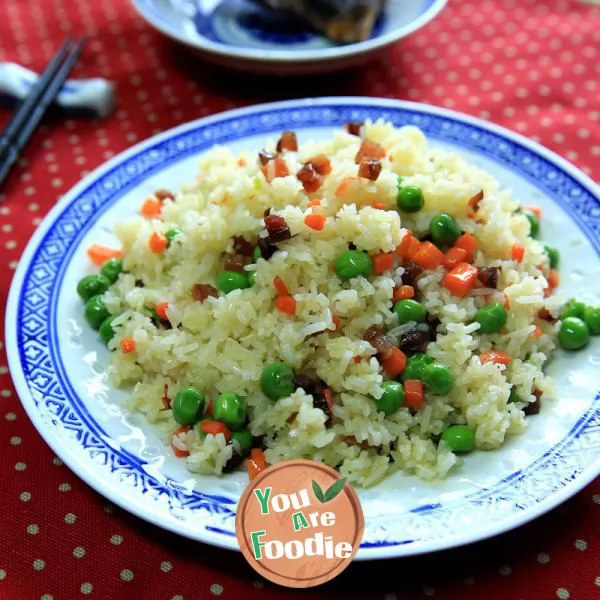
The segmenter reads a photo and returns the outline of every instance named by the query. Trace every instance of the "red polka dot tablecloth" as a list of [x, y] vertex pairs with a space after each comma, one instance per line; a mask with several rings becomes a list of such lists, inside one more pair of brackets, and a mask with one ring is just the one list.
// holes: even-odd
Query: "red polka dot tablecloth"
[[[438, 18], [416, 34], [394, 46], [368, 67], [331, 76], [285, 81], [238, 75], [202, 63], [143, 23], [126, 0], [37, 0], [3, 0], [0, 24], [0, 61], [11, 60], [40, 71], [66, 35], [86, 32], [91, 40], [74, 76], [103, 76], [116, 82], [118, 109], [107, 121], [49, 120], [38, 131], [0, 194], [0, 279], [3, 304], [12, 274], [30, 236], [55, 201], [89, 171], [134, 143], [187, 120], [258, 102], [315, 95], [364, 95], [415, 100], [463, 111], [516, 130], [546, 145], [597, 178], [600, 174], [600, 7], [573, 0], [450, 0]], [[261, 580], [239, 555], [189, 541], [149, 525], [110, 504], [74, 476], [49, 449], [31, 425], [18, 400], [9, 376], [4, 349], [0, 346], [0, 515], [0, 599], [72, 600], [77, 598], [166, 600], [283, 598], [298, 594]], [[378, 600], [425, 598], [476, 600], [600, 599], [600, 484], [598, 480], [555, 511], [517, 530], [472, 546], [415, 558], [354, 564], [333, 582], [302, 594], [307, 598], [360, 598]], [[0, 126], [9, 115], [0, 111]]]

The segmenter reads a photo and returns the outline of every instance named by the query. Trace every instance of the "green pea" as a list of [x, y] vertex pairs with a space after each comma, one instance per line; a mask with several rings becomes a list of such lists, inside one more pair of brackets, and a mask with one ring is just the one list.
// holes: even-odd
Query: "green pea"
[[550, 267], [556, 269], [558, 266], [560, 258], [560, 253], [557, 249], [545, 243], [544, 248], [549, 260]]
[[203, 413], [205, 402], [205, 396], [197, 387], [187, 387], [181, 389], [176, 395], [171, 405], [173, 418], [178, 423], [182, 425], [192, 425], [197, 422]]
[[418, 302], [412, 299], [405, 299], [399, 301], [394, 305], [393, 310], [397, 315], [399, 324], [403, 324], [410, 321], [423, 322], [426, 318], [426, 312], [423, 306]]
[[397, 381], [389, 380], [382, 383], [383, 393], [381, 398], [375, 400], [376, 405], [378, 410], [383, 412], [387, 415], [395, 413], [404, 403], [404, 392], [403, 385]]
[[249, 288], [255, 285], [256, 281], [256, 271], [249, 271], [247, 276]]
[[166, 239], [167, 237], [168, 247], [169, 247], [174, 239], [179, 235], [182, 233], [179, 229], [175, 228], [168, 230], [165, 235]]
[[538, 218], [532, 213], [528, 211], [523, 211], [523, 215], [528, 219], [530, 226], [530, 236], [533, 238], [537, 238], [539, 234], [540, 228], [540, 223]]
[[87, 302], [85, 308], [85, 317], [89, 324], [93, 329], [98, 330], [104, 320], [110, 316], [108, 310], [107, 310], [101, 295], [93, 295]]
[[563, 306], [560, 316], [560, 319], [564, 319], [570, 317], [576, 317], [580, 319], [584, 319], [584, 315], [586, 307], [584, 303], [572, 298]]
[[510, 394], [508, 399], [508, 403], [513, 403], [520, 402], [522, 401], [517, 394], [514, 389], [511, 389]]
[[232, 271], [223, 271], [217, 276], [216, 280], [217, 288], [223, 293], [227, 294], [236, 289], [246, 289], [249, 285], [248, 277], [244, 274]]
[[288, 396], [292, 394], [294, 390], [294, 373], [291, 367], [283, 363], [266, 364], [261, 374], [260, 385], [262, 392], [268, 397], [273, 400]]
[[429, 229], [433, 242], [438, 246], [448, 246], [453, 244], [461, 234], [461, 228], [453, 216], [448, 213], [436, 213], [431, 219]]
[[232, 432], [232, 441], [236, 441], [239, 445], [240, 455], [244, 457], [250, 454], [253, 446], [253, 437], [250, 432], [246, 429], [240, 429], [240, 430]]
[[421, 210], [424, 205], [424, 196], [422, 191], [419, 187], [413, 186], [401, 186], [399, 181], [396, 200], [398, 208], [404, 212], [409, 213], [415, 213]]
[[558, 340], [561, 347], [567, 350], [577, 350], [582, 348], [588, 344], [590, 336], [590, 332], [586, 323], [581, 319], [577, 317], [566, 317], [561, 323], [558, 335]]
[[495, 333], [501, 330], [506, 325], [508, 313], [501, 303], [491, 303], [479, 309], [475, 315], [474, 320], [480, 324], [480, 331], [484, 333]]
[[453, 425], [449, 427], [442, 433], [441, 438], [452, 452], [469, 452], [475, 449], [475, 434], [470, 428], [464, 425]]
[[590, 331], [594, 335], [600, 335], [600, 307], [586, 306], [584, 314], [584, 320]]
[[113, 337], [115, 333], [115, 331], [112, 325], [113, 321], [118, 317], [115, 315], [107, 317], [100, 326], [99, 331], [100, 337], [105, 344], [108, 344]]
[[348, 250], [339, 255], [335, 263], [335, 271], [339, 278], [343, 280], [348, 280], [359, 276], [368, 277], [372, 275], [373, 271], [373, 265], [371, 257], [367, 254], [357, 250]]
[[106, 278], [111, 284], [115, 282], [119, 276], [123, 269], [123, 264], [121, 259], [117, 258], [112, 258], [104, 262], [100, 270], [100, 274]]
[[437, 395], [445, 395], [449, 393], [453, 386], [453, 377], [448, 367], [445, 365], [438, 363], [433, 363], [426, 365], [423, 369], [422, 380], [432, 394]]
[[405, 380], [422, 380], [423, 374], [423, 370], [427, 364], [433, 364], [433, 360], [429, 355], [422, 353], [417, 353], [408, 358], [406, 367], [401, 377]]
[[260, 248], [260, 247], [257, 246], [254, 250], [252, 255], [253, 261], [256, 263], [261, 257], [262, 259], [262, 252]]
[[228, 392], [222, 394], [214, 401], [213, 410], [213, 418], [218, 421], [224, 424], [232, 431], [240, 429], [244, 424], [246, 420], [246, 403], [241, 397], [234, 393]]
[[84, 302], [86, 302], [93, 296], [102, 294], [110, 287], [110, 281], [102, 275], [88, 275], [80, 280], [77, 286], [77, 292]]

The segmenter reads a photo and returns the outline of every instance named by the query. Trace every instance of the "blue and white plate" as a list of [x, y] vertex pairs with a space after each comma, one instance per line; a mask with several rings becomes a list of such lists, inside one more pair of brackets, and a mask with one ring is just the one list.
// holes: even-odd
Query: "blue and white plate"
[[376, 24], [370, 39], [363, 42], [346, 45], [336, 45], [313, 31], [300, 20], [264, 6], [254, 0], [131, 0], [140, 15], [154, 27], [166, 35], [194, 49], [203, 56], [220, 64], [254, 72], [290, 74], [326, 72], [357, 64], [371, 57], [380, 49], [399, 40], [422, 27], [437, 15], [448, 0], [388, 0], [385, 10]]
[[[111, 229], [118, 220], [138, 212], [141, 200], [159, 188], [173, 188], [194, 178], [199, 155], [218, 143], [237, 151], [255, 149], [285, 128], [296, 129], [300, 140], [324, 137], [347, 122], [382, 117], [399, 126], [409, 124], [421, 127], [435, 145], [455, 150], [497, 176], [521, 200], [544, 207], [543, 236], [561, 250], [561, 287], [569, 294], [598, 305], [600, 298], [600, 192], [590, 179], [556, 155], [519, 135], [467, 116], [426, 105], [362, 98], [328, 98], [271, 104], [227, 113], [186, 124], [139, 144], [92, 173], [61, 200], [41, 224], [22, 257], [11, 287], [6, 319], [8, 360], [18, 393], [35, 427], [64, 462], [93, 488], [123, 508], [166, 529], [210, 544], [238, 549], [233, 527], [236, 504], [248, 480], [245, 472], [221, 477], [192, 477], [139, 416], [126, 414], [121, 407], [126, 393], [110, 388], [104, 375], [109, 352], [85, 323], [75, 283], [91, 269], [84, 250], [93, 242], [115, 244]], [[587, 350], [572, 354], [559, 351], [548, 369], [558, 388], [557, 401], [544, 403], [542, 413], [530, 418], [528, 432], [510, 439], [501, 450], [472, 453], [444, 482], [428, 483], [397, 473], [373, 489], [358, 491], [367, 521], [359, 559], [393, 557], [437, 550], [478, 540], [511, 529], [559, 505], [600, 473], [600, 337], [595, 337]]]

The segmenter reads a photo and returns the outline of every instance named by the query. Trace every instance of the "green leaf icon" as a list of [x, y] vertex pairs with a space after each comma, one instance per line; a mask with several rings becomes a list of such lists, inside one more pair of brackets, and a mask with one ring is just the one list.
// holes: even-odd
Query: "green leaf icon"
[[314, 493], [316, 497], [321, 503], [325, 503], [324, 494], [319, 484], [314, 480], [312, 480], [312, 488]]
[[327, 490], [324, 495], [324, 502], [328, 502], [334, 499], [343, 489], [348, 479], [344, 477], [334, 482]]

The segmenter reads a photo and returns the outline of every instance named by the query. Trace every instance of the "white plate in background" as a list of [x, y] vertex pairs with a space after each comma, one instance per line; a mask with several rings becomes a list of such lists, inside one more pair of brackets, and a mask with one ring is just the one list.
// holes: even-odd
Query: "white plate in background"
[[370, 38], [363, 42], [345, 45], [336, 45], [299, 22], [265, 7], [255, 0], [131, 0], [138, 13], [155, 28], [173, 39], [186, 45], [208, 60], [241, 70], [259, 73], [273, 73], [285, 75], [329, 72], [365, 62], [381, 49], [407, 36], [425, 25], [441, 11], [447, 0], [389, 0]]

